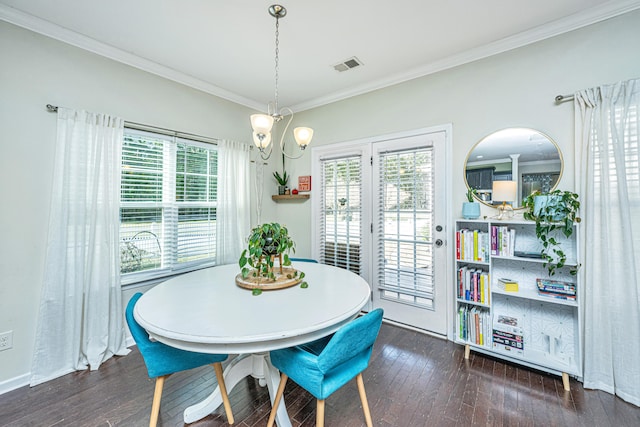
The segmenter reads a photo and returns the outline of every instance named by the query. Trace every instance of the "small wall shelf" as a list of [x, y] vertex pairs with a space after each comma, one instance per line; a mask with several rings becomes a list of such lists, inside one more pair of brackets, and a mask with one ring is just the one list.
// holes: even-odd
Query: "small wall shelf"
[[310, 198], [310, 194], [298, 194], [294, 195], [272, 195], [272, 199], [276, 202], [299, 201], [304, 201]]

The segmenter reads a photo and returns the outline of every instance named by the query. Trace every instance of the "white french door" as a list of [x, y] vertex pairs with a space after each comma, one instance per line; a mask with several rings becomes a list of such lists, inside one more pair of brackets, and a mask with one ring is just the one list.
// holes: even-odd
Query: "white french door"
[[446, 202], [444, 171], [446, 135], [444, 131], [394, 139], [373, 144], [373, 237], [372, 244], [373, 274], [371, 283], [373, 288], [373, 305], [384, 309], [386, 318], [441, 334], [446, 334], [446, 292], [447, 254], [444, 246], [445, 234]]
[[444, 243], [446, 234], [445, 225], [449, 198], [446, 194], [446, 146], [451, 128], [438, 128], [410, 132], [367, 140], [314, 148], [313, 153], [313, 175], [319, 177], [320, 195], [313, 200], [313, 223], [318, 225], [314, 232], [314, 256], [322, 262], [346, 268], [363, 276], [372, 286], [372, 306], [384, 308], [387, 319], [445, 335], [447, 322], [446, 276], [447, 272], [447, 253]]

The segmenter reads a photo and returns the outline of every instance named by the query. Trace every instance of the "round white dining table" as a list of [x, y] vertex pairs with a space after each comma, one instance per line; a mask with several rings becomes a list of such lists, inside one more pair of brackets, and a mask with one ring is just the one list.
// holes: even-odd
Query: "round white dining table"
[[[251, 375], [268, 388], [272, 404], [279, 384], [279, 372], [270, 362], [268, 351], [301, 344], [329, 335], [354, 318], [370, 299], [370, 287], [364, 279], [350, 271], [327, 265], [295, 261], [292, 266], [306, 274], [307, 289], [298, 285], [283, 289], [263, 291], [260, 295], [253, 295], [252, 290], [236, 286], [235, 279], [240, 270], [237, 264], [217, 266], [184, 274], [168, 280], [147, 291], [135, 305], [134, 317], [152, 338], [171, 346], [190, 351], [221, 354], [239, 354], [224, 369], [225, 383], [229, 392], [244, 378]], [[184, 409], [184, 423], [191, 423], [205, 417], [216, 410], [222, 402], [218, 387], [203, 401]], [[280, 403], [276, 419], [279, 427], [291, 426], [284, 402]]]

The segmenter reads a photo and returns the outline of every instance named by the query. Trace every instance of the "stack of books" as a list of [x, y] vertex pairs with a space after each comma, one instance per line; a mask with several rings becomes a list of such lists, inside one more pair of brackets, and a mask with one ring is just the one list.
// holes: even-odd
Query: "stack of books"
[[494, 349], [521, 356], [524, 354], [524, 332], [518, 317], [506, 315], [496, 315], [493, 327], [493, 337], [492, 335]]
[[498, 281], [502, 289], [507, 292], [518, 292], [519, 288], [518, 286], [518, 282], [514, 280], [506, 278], [499, 278]]
[[537, 278], [536, 282], [538, 290], [538, 294], [542, 296], [567, 300], [576, 300], [576, 285], [572, 283], [554, 280]]

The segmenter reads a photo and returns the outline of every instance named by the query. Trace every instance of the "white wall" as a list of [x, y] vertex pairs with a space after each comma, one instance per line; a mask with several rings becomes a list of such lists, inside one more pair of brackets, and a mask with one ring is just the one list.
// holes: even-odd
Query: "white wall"
[[46, 111], [45, 105], [49, 103], [66, 107], [115, 114], [127, 120], [196, 134], [250, 142], [249, 109], [116, 62], [98, 56], [0, 21], [0, 203], [0, 332], [13, 330], [13, 349], [0, 352], [0, 392], [23, 379], [30, 369], [42, 280], [47, 231], [56, 126], [56, 115]]
[[[464, 159], [473, 145], [491, 132], [508, 127], [528, 127], [542, 131], [557, 142], [564, 156], [565, 166], [559, 188], [574, 191], [574, 111], [572, 102], [556, 105], [553, 98], [559, 94], [570, 94], [578, 90], [623, 80], [640, 77], [640, 56], [637, 42], [640, 38], [640, 10], [628, 14], [528, 46], [411, 81], [298, 114], [294, 121], [315, 128], [313, 146], [360, 139], [373, 136], [449, 123], [453, 125], [453, 161], [452, 165], [453, 215], [448, 224], [461, 215], [461, 204], [465, 200]], [[283, 205], [277, 207], [273, 218], [294, 225], [298, 246], [303, 251], [310, 251], [311, 227], [310, 221], [311, 203], [307, 202], [293, 209]], [[311, 174], [310, 155], [289, 163], [287, 169], [293, 177]], [[493, 215], [491, 208], [483, 206], [483, 215]], [[310, 197], [318, 197], [314, 191]]]

